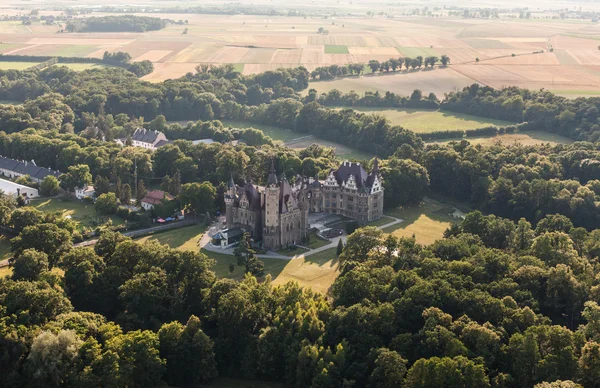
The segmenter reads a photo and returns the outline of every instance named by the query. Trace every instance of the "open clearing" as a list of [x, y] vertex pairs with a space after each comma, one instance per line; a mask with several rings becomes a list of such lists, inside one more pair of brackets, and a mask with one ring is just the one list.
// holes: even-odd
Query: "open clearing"
[[0, 62], [0, 70], [25, 70], [38, 64], [40, 62]]
[[31, 205], [39, 210], [47, 212], [59, 212], [65, 217], [69, 217], [78, 222], [83, 227], [93, 227], [99, 223], [103, 223], [109, 220], [112, 220], [113, 225], [120, 225], [124, 223], [124, 220], [116, 215], [108, 217], [104, 216], [98, 216], [95, 211], [94, 204], [84, 202], [68, 197], [63, 197], [61, 198], [57, 198], [33, 200], [31, 201]]
[[442, 204], [436, 201], [428, 199], [420, 204], [405, 208], [389, 209], [384, 213], [405, 220], [403, 222], [384, 229], [384, 233], [389, 233], [397, 237], [410, 237], [415, 236], [417, 242], [424, 245], [430, 244], [437, 240], [442, 238], [445, 230], [454, 222], [461, 221], [450, 216], [454, 211], [454, 207]]
[[[315, 143], [328, 147], [334, 148], [337, 156], [341, 159], [346, 159], [369, 160], [375, 156], [367, 153], [356, 150], [338, 143], [333, 142], [315, 137], [302, 141], [293, 142], [287, 146], [294, 149], [304, 149]], [[235, 121], [223, 120], [223, 124], [228, 127], [239, 128], [253, 128], [261, 130], [268, 136], [275, 140], [281, 141], [286, 143], [305, 136], [307, 135], [271, 126], [261, 124]]]
[[[289, 260], [261, 258], [264, 263], [265, 274], [270, 274], [274, 284], [283, 284], [294, 279], [303, 286], [307, 286], [318, 292], [326, 293], [329, 288], [339, 273], [335, 247], [313, 255]], [[155, 239], [162, 244], [166, 244], [172, 248], [183, 250], [198, 251], [198, 243], [205, 230], [205, 226], [196, 225], [140, 238], [137, 242], [143, 242], [151, 239]], [[214, 270], [217, 276], [239, 280], [243, 279], [244, 275], [243, 267], [237, 266], [235, 257], [202, 249], [202, 253], [215, 260]], [[230, 263], [235, 265], [233, 272], [229, 272]]]
[[[475, 82], [497, 87], [516, 85], [524, 87], [569, 90], [600, 90], [600, 72], [588, 72], [589, 68], [600, 62], [598, 47], [599, 28], [589, 20], [553, 20], [542, 14], [539, 19], [521, 20], [500, 14], [500, 19], [467, 19], [460, 17], [448, 17], [446, 11], [438, 10], [445, 16], [436, 18], [404, 16], [412, 5], [385, 8], [384, 14], [368, 17], [365, 13], [378, 5], [357, 4], [334, 5], [345, 10], [333, 18], [248, 15], [221, 15], [185, 14], [186, 25], [169, 25], [162, 30], [142, 33], [57, 33], [62, 26], [35, 22], [27, 27], [16, 21], [0, 22], [0, 53], [102, 57], [104, 51], [126, 51], [136, 60], [149, 60], [155, 63], [155, 72], [143, 78], [152, 82], [181, 77], [201, 63], [219, 64], [236, 63], [244, 74], [252, 74], [284, 67], [304, 66], [310, 71], [319, 66], [354, 63], [366, 63], [370, 60], [386, 61], [390, 58], [449, 55], [451, 60], [449, 68], [370, 77], [353, 77], [325, 82], [314, 82], [310, 85], [323, 92], [335, 88], [345, 91], [393, 91], [407, 96], [417, 87], [425, 93], [432, 92], [439, 96]], [[152, 16], [175, 20], [184, 18], [181, 14], [156, 13]], [[319, 28], [326, 28], [327, 35], [317, 33]], [[107, 15], [94, 11], [94, 16]], [[544, 54], [532, 54], [543, 49]], [[270, 6], [283, 2], [276, 0]]]
[[464, 130], [475, 129], [490, 126], [503, 126], [515, 124], [506, 121], [490, 119], [464, 114], [442, 111], [430, 111], [411, 109], [395, 109], [360, 107], [353, 107], [354, 110], [365, 113], [374, 113], [384, 115], [392, 124], [401, 126], [406, 129], [419, 133], [423, 133], [442, 130]]
[[[535, 145], [548, 144], [552, 145], [561, 144], [570, 144], [574, 142], [573, 140], [559, 135], [543, 131], [528, 131], [526, 132], [511, 134], [505, 134], [489, 137], [471, 137], [463, 138], [472, 144], [491, 145], [499, 143], [506, 145], [520, 144], [523, 145]], [[461, 141], [462, 139], [442, 139], [438, 140], [425, 142], [431, 144], [442, 144], [454, 141]]]

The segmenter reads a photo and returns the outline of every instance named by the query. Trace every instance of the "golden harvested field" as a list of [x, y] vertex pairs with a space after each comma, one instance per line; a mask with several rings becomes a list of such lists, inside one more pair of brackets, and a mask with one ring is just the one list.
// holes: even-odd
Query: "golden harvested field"
[[[181, 76], [203, 63], [216, 64], [234, 63], [246, 75], [284, 67], [305, 66], [308, 70], [334, 64], [365, 63], [373, 59], [385, 62], [388, 58], [449, 55], [451, 62], [449, 68], [370, 77], [353, 77], [323, 82], [314, 82], [311, 86], [322, 92], [335, 88], [345, 91], [391, 91], [408, 95], [417, 87], [425, 93], [433, 92], [439, 96], [475, 82], [496, 87], [514, 85], [531, 88], [544, 88], [564, 91], [564, 95], [573, 95], [575, 91], [588, 91], [600, 89], [600, 73], [594, 68], [600, 61], [600, 25], [589, 20], [551, 19], [552, 15], [542, 12], [544, 3], [536, 3], [541, 7], [536, 19], [526, 20], [514, 18], [514, 14], [501, 14], [499, 19], [449, 17], [447, 11], [437, 7], [437, 17], [407, 16], [414, 5], [403, 5], [386, 7], [361, 0], [344, 4], [330, 0], [317, 4], [294, 4], [300, 9], [331, 7], [339, 15], [326, 18], [253, 15], [216, 15], [156, 13], [151, 16], [174, 20], [187, 20], [185, 25], [170, 24], [163, 30], [144, 33], [60, 33], [61, 24], [47, 25], [39, 21], [27, 26], [15, 21], [0, 22], [0, 53], [9, 54], [101, 57], [105, 51], [127, 51], [135, 61], [148, 60], [154, 62], [156, 71], [144, 78], [154, 82]], [[0, 0], [4, 13], [18, 15], [26, 11], [16, 10], [9, 0]], [[290, 7], [287, 2], [276, 0], [267, 2], [272, 7]], [[150, 0], [143, 5], [160, 7], [162, 2]], [[35, 6], [42, 0], [30, 0], [24, 10]], [[366, 16], [367, 10], [384, 12], [371, 17]], [[41, 14], [60, 14], [55, 12], [41, 8]], [[82, 0], [77, 4], [92, 5], [92, 0]], [[325, 34], [318, 34], [319, 27], [328, 30]], [[240, 4], [255, 4], [249, 0], [241, 0]], [[593, 3], [584, 8], [600, 8]], [[108, 15], [94, 12], [93, 16]], [[190, 0], [189, 5], [201, 3]]]

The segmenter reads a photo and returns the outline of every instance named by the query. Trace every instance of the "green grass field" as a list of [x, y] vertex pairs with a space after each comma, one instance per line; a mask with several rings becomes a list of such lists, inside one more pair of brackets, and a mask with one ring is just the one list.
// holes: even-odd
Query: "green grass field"
[[10, 256], [11, 250], [10, 241], [7, 236], [1, 235], [0, 236], [0, 261], [2, 261], [9, 258]]
[[72, 70], [77, 71], [81, 71], [93, 69], [100, 69], [112, 67], [113, 66], [103, 64], [89, 63], [59, 63], [54, 66], [64, 66]]
[[243, 72], [245, 64], [241, 63], [235, 63], [233, 64], [234, 68], [234, 71], [241, 73]]
[[401, 126], [418, 133], [423, 133], [441, 130], [475, 129], [492, 125], [503, 126], [515, 124], [505, 121], [497, 120], [457, 113], [438, 111], [430, 111], [411, 109], [398, 109], [362, 107], [355, 107], [354, 110], [365, 113], [374, 113], [384, 115], [392, 124]]
[[[293, 279], [304, 286], [310, 287], [316, 291], [326, 293], [329, 288], [339, 273], [337, 263], [336, 248], [332, 248], [307, 257], [302, 256], [292, 260], [261, 258], [264, 264], [265, 274], [270, 274], [275, 284], [282, 284]], [[166, 244], [172, 248], [183, 250], [198, 251], [198, 243], [205, 230], [205, 226], [191, 226], [136, 239], [139, 243], [153, 238], [162, 244]], [[237, 265], [235, 256], [210, 251], [202, 249], [202, 253], [215, 260], [214, 270], [218, 277], [239, 280], [244, 278], [244, 268]], [[230, 264], [234, 264], [234, 272], [229, 272]]]
[[97, 50], [98, 48], [94, 46], [86, 45], [65, 45], [65, 46], [49, 54], [53, 56], [72, 57], [84, 57]]
[[343, 45], [325, 45], [324, 48], [324, 52], [327, 54], [349, 54], [349, 52], [347, 46]]
[[25, 70], [29, 68], [38, 64], [40, 62], [0, 62], [0, 70]]
[[403, 222], [384, 229], [384, 233], [390, 233], [397, 237], [410, 237], [414, 235], [418, 243], [428, 245], [443, 237], [444, 231], [454, 222], [460, 221], [449, 215], [454, 212], [454, 207], [432, 200], [427, 200], [418, 205], [415, 205], [403, 208], [391, 209], [386, 210], [384, 213], [404, 220]]
[[69, 216], [83, 227], [91, 227], [105, 222], [111, 219], [114, 225], [120, 225], [124, 223], [123, 219], [117, 216], [112, 216], [108, 217], [104, 216], [100, 217], [96, 214], [93, 203], [84, 202], [68, 197], [61, 197], [63, 198], [58, 198], [35, 200], [31, 201], [31, 206], [33, 206], [40, 210], [47, 212], [61, 212], [64, 217]]
[[440, 57], [440, 54], [435, 50], [431, 48], [423, 47], [398, 47], [397, 50], [402, 56], [407, 57], [414, 58], [418, 56], [426, 57], [429, 56], [435, 56]]
[[222, 122], [224, 126], [228, 127], [239, 128], [253, 128], [262, 130], [266, 135], [270, 137], [274, 140], [279, 140], [284, 142], [301, 137], [303, 135], [292, 131], [279, 128], [267, 125], [254, 123], [237, 121], [227, 120], [223, 120]]

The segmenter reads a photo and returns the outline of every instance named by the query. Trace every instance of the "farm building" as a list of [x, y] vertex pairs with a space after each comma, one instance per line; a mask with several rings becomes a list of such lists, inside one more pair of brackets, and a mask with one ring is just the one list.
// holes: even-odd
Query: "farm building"
[[27, 175], [36, 183], [40, 183], [46, 176], [52, 175], [58, 178], [61, 174], [61, 172], [38, 166], [36, 164], [33, 160], [30, 162], [11, 159], [0, 156], [0, 175], [7, 177], [12, 179]]
[[37, 189], [22, 185], [8, 180], [0, 179], [0, 190], [6, 194], [13, 197], [22, 196], [24, 200], [28, 203], [29, 199], [39, 197], [39, 193]]
[[137, 128], [132, 137], [132, 142], [133, 146], [138, 147], [142, 147], [148, 149], [155, 150], [160, 147], [170, 143], [166, 136], [162, 132], [156, 131], [148, 130], [144, 128]]
[[147, 193], [145, 197], [141, 200], [141, 204], [144, 209], [147, 210], [153, 209], [157, 205], [161, 204], [164, 199], [169, 201], [174, 199], [173, 196], [160, 190], [154, 190]]

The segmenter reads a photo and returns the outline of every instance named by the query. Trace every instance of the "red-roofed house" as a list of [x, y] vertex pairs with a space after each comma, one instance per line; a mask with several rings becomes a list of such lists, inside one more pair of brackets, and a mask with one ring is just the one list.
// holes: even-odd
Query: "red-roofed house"
[[155, 208], [153, 207], [160, 204], [164, 199], [169, 201], [174, 199], [173, 196], [160, 190], [154, 190], [147, 193], [145, 197], [141, 201], [141, 205], [145, 210], [149, 210]]

